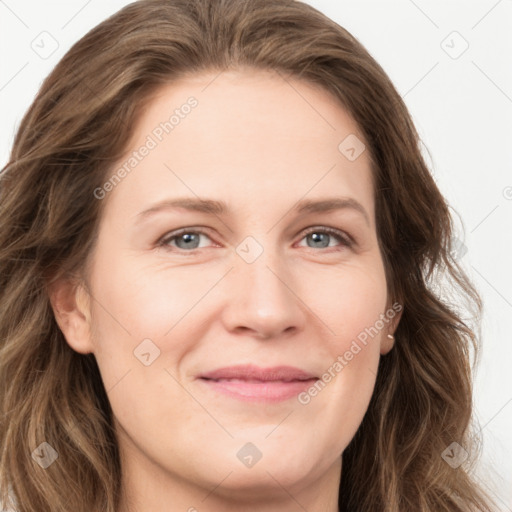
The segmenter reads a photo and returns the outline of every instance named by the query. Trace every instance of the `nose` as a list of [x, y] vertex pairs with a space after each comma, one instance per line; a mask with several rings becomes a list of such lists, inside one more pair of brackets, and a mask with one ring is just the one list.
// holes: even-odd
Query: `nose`
[[303, 330], [307, 309], [300, 298], [300, 288], [297, 281], [289, 270], [285, 268], [284, 262], [277, 257], [272, 256], [268, 250], [262, 253], [259, 258], [249, 264], [241, 258], [235, 263], [235, 267], [229, 274], [229, 279], [227, 284], [229, 297], [225, 304], [222, 314], [224, 325], [231, 332], [239, 333], [261, 339], [277, 338]]

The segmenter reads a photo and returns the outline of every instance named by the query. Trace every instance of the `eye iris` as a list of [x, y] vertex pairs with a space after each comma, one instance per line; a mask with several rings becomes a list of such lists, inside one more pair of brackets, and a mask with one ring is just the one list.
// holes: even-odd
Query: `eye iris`
[[[194, 242], [198, 243], [199, 239], [199, 234], [195, 233], [186, 233], [176, 237], [176, 243], [180, 249], [181, 248], [197, 248], [197, 245], [194, 245]], [[180, 247], [179, 241], [184, 240], [186, 241], [186, 242], [183, 247]]]
[[[322, 233], [314, 232], [315, 233], [310, 233], [308, 236], [312, 238], [315, 243], [319, 242], [321, 244], [314, 247], [322, 247], [320, 248], [328, 247], [329, 243], [329, 239], [328, 241], [330, 235], [326, 233]], [[321, 238], [324, 237], [322, 242]]]

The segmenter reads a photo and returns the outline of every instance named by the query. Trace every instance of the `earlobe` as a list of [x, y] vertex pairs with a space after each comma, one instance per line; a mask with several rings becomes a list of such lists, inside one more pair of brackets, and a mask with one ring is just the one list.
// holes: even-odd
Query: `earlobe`
[[381, 349], [380, 351], [381, 355], [385, 355], [390, 352], [394, 345], [394, 335], [388, 334], [387, 333], [381, 343]]
[[48, 289], [49, 297], [56, 321], [68, 344], [74, 351], [84, 354], [93, 353], [91, 317], [90, 310], [91, 303], [89, 295], [83, 284], [75, 282], [69, 279], [62, 278], [53, 282]]
[[380, 351], [381, 355], [386, 355], [391, 351], [394, 346], [396, 340], [394, 334], [400, 321], [402, 315], [403, 307], [393, 317], [386, 330], [384, 331], [381, 342], [381, 347]]

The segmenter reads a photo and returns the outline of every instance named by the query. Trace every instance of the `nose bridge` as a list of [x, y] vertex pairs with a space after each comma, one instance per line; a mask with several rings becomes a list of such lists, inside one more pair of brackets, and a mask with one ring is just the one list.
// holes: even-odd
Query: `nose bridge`
[[230, 312], [228, 316], [231, 328], [247, 328], [266, 336], [276, 335], [292, 326], [296, 327], [300, 324], [301, 312], [298, 299], [293, 292], [292, 273], [287, 269], [282, 248], [272, 241], [273, 237], [268, 233], [263, 237], [247, 236], [236, 248], [236, 255], [234, 272], [231, 277], [232, 283], [232, 292], [229, 308]]
[[264, 311], [266, 304], [268, 310], [275, 303], [290, 300], [290, 292], [285, 285], [286, 277], [282, 271], [283, 265], [282, 252], [272, 240], [272, 236], [267, 234], [264, 240], [260, 237], [261, 242], [252, 236], [248, 236], [243, 242], [239, 244], [236, 250], [239, 257], [237, 263], [237, 271], [246, 288], [244, 296], [252, 300], [263, 301], [257, 306]]

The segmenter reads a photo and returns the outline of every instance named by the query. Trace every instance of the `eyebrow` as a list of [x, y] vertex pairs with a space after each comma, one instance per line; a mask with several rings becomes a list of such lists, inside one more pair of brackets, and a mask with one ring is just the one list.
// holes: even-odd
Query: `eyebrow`
[[[157, 203], [136, 215], [136, 224], [150, 216], [161, 211], [177, 208], [182, 208], [191, 211], [195, 211], [218, 216], [225, 215], [229, 210], [228, 205], [223, 201], [201, 198], [184, 197], [164, 200]], [[370, 225], [369, 217], [364, 207], [357, 200], [347, 197], [335, 197], [318, 200], [303, 199], [297, 202], [291, 210], [298, 214], [313, 213], [319, 213], [345, 209], [351, 209], [360, 213], [364, 218], [368, 226]]]

